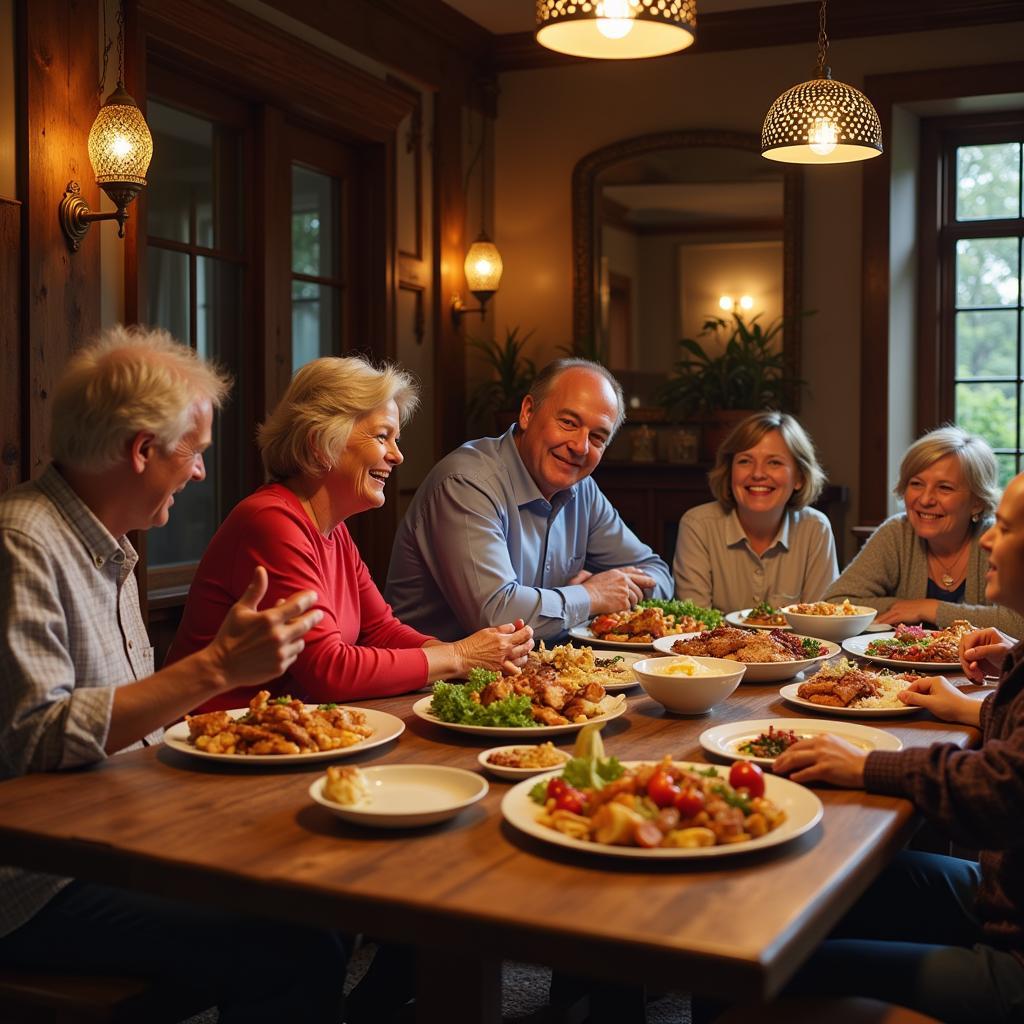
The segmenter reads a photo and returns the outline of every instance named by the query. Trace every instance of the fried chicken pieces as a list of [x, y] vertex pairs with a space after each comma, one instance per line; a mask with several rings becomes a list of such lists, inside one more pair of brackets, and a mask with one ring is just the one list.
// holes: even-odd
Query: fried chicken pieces
[[877, 681], [877, 676], [864, 670], [854, 668], [837, 678], [813, 678], [801, 684], [796, 694], [801, 698], [822, 706], [848, 707], [855, 701], [868, 697], [880, 696], [881, 689]]
[[703, 632], [698, 636], [676, 641], [672, 648], [674, 653], [702, 657], [714, 657], [744, 663], [787, 662], [806, 658], [799, 638], [788, 632], [777, 630], [755, 632], [729, 626], [720, 626], [713, 630]]
[[585, 678], [587, 672], [595, 669], [593, 653], [589, 647], [578, 650], [568, 647], [557, 647], [549, 652], [542, 647], [531, 653], [520, 675], [500, 678], [488, 684], [479, 692], [479, 702], [485, 707], [512, 694], [529, 696], [531, 703], [531, 714], [538, 724], [551, 726], [582, 722], [610, 712], [626, 698], [607, 696], [603, 684]]
[[353, 745], [372, 735], [373, 729], [367, 725], [365, 714], [357, 709], [323, 704], [317, 708], [307, 707], [300, 701], [285, 697], [270, 700], [269, 691], [262, 690], [250, 701], [249, 710], [237, 719], [224, 710], [186, 717], [190, 740], [197, 749], [210, 753], [249, 755], [283, 755], [335, 750]]
[[592, 620], [589, 627], [594, 636], [607, 641], [623, 643], [649, 643], [655, 638], [701, 628], [703, 623], [689, 616], [677, 619], [657, 607], [645, 607], [632, 610], [599, 615]]

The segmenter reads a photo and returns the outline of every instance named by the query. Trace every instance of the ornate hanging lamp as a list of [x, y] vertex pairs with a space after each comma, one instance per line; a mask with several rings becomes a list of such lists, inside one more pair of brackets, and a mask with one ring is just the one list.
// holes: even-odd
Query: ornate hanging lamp
[[822, 0], [820, 7], [817, 64], [814, 78], [788, 89], [774, 101], [764, 121], [761, 140], [762, 155], [769, 159], [787, 163], [826, 164], [859, 161], [880, 155], [883, 151], [880, 121], [871, 101], [855, 87], [833, 80], [827, 61], [829, 44], [826, 29], [826, 0]]
[[696, 39], [696, 0], [537, 0], [535, 37], [538, 43], [555, 51], [579, 57], [611, 59], [630, 59], [660, 56], [679, 51], [691, 45]]

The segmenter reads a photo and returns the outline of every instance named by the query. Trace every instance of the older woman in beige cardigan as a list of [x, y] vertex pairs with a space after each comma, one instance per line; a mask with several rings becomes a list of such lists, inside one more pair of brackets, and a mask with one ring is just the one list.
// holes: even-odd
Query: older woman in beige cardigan
[[826, 600], [849, 598], [852, 602], [878, 609], [877, 621], [884, 624], [923, 623], [944, 627], [957, 619], [967, 619], [977, 626], [994, 626], [1018, 636], [1024, 631], [1024, 621], [1014, 612], [985, 602], [985, 589], [988, 558], [978, 541], [992, 522], [992, 514], [999, 498], [996, 457], [985, 441], [954, 426], [945, 426], [923, 436], [910, 447], [903, 458], [895, 493], [903, 499], [906, 510], [884, 521], [868, 541], [862, 550], [827, 591]]

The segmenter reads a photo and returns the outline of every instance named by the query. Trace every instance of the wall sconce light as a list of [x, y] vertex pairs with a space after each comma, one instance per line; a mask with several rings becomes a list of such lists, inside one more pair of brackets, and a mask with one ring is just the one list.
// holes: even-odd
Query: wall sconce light
[[719, 306], [723, 311], [730, 312], [737, 308], [747, 311], [751, 310], [754, 305], [754, 300], [752, 296], [748, 295], [742, 295], [738, 300], [729, 295], [722, 295], [719, 300]]
[[498, 289], [503, 271], [503, 263], [499, 250], [483, 230], [468, 250], [464, 264], [464, 270], [469, 290], [480, 303], [479, 307], [472, 308], [466, 307], [459, 295], [453, 296], [451, 307], [452, 321], [456, 328], [460, 327], [462, 317], [469, 313], [478, 313], [483, 317], [486, 311], [486, 303]]
[[776, 99], [769, 110], [762, 128], [761, 152], [765, 158], [782, 162], [812, 164], [843, 163], [868, 159], [880, 155], [883, 151], [880, 119], [870, 100], [855, 87], [833, 80], [828, 65], [828, 39], [826, 31], [826, 0], [822, 0], [820, 7], [817, 64], [814, 78], [789, 89]]
[[590, 3], [567, 3], [563, 0], [537, 0], [537, 24], [535, 36], [538, 43], [555, 51], [579, 57], [611, 59], [630, 59], [660, 56], [686, 49], [696, 40], [697, 0], [600, 0]]
[[[116, 205], [116, 211], [106, 213], [93, 213], [81, 195], [81, 187], [77, 181], [69, 182], [59, 206], [59, 220], [71, 251], [77, 251], [92, 221], [117, 220], [119, 227], [118, 236], [124, 238], [124, 224], [128, 218], [127, 207], [147, 184], [145, 176], [153, 154], [152, 137], [145, 119], [133, 98], [125, 91], [123, 83], [123, 11], [119, 4], [118, 26], [119, 75], [116, 87], [101, 107], [91, 128], [88, 140], [88, 153], [98, 184]], [[104, 58], [104, 81], [99, 84], [101, 94], [105, 83], [107, 55], [110, 43], [108, 38]]]

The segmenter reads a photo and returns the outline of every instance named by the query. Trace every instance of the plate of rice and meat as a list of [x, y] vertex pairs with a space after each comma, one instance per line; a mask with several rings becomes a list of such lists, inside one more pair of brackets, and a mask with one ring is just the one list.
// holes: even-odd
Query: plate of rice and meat
[[401, 735], [405, 728], [404, 722], [395, 716], [375, 709], [348, 707], [335, 704], [308, 705], [286, 696], [271, 699], [269, 691], [261, 690], [247, 708], [219, 711], [190, 716], [166, 730], [163, 741], [169, 748], [194, 757], [244, 765], [284, 764], [330, 760], [352, 755], [383, 744]]
[[714, 757], [729, 761], [745, 759], [763, 766], [770, 766], [779, 755], [796, 741], [826, 734], [836, 735], [865, 751], [876, 750], [902, 750], [902, 743], [898, 737], [882, 730], [849, 722], [817, 722], [806, 719], [764, 719], [726, 723], [706, 730], [698, 737], [702, 748]]
[[921, 669], [927, 672], [956, 670], [960, 668], [958, 648], [960, 637], [977, 628], [965, 620], [956, 620], [943, 630], [927, 630], [915, 625], [899, 624], [893, 632], [853, 638], [844, 641], [843, 648], [849, 653], [873, 662], [891, 667]]
[[767, 631], [748, 630], [730, 626], [722, 626], [712, 630], [679, 638], [667, 637], [655, 641], [654, 648], [665, 654], [681, 654], [693, 657], [709, 657], [735, 661], [746, 665], [743, 682], [775, 682], [787, 679], [838, 654], [840, 649], [836, 644], [778, 629]]
[[885, 717], [910, 715], [919, 712], [921, 708], [902, 704], [897, 695], [919, 675], [911, 672], [897, 674], [885, 670], [871, 671], [844, 658], [836, 663], [825, 666], [803, 683], [793, 683], [781, 688], [780, 696], [793, 705], [818, 712], [855, 717]]

